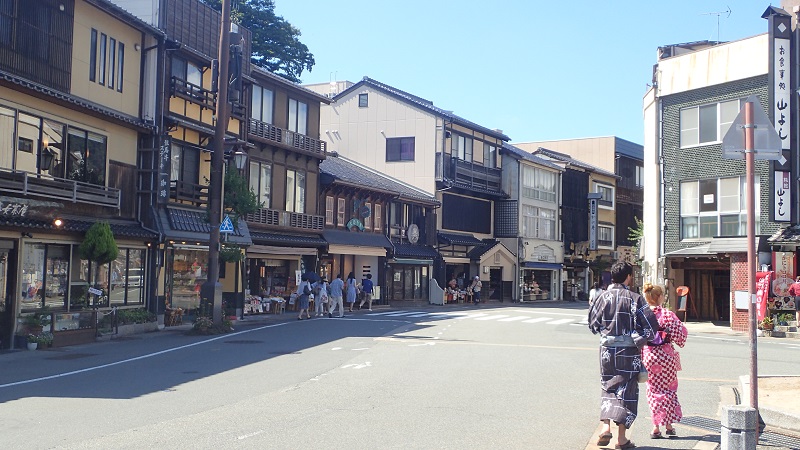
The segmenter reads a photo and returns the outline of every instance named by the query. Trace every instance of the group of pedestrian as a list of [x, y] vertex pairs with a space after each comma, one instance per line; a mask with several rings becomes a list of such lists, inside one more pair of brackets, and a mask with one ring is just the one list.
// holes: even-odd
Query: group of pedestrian
[[654, 426], [649, 436], [654, 439], [662, 438], [661, 427], [665, 428], [665, 434], [669, 436], [677, 435], [673, 425], [681, 420], [682, 412], [677, 396], [677, 371], [681, 370], [679, 354], [673, 346], [684, 347], [688, 331], [674, 313], [663, 306], [664, 292], [662, 288], [648, 283], [643, 286], [644, 297], [628, 289], [632, 279], [632, 266], [625, 262], [617, 262], [611, 268], [612, 283], [595, 297], [589, 309], [588, 321], [590, 330], [595, 334], [600, 334], [600, 348], [601, 396], [600, 419], [603, 425], [597, 441], [598, 446], [607, 446], [613, 438], [611, 421], [617, 426], [616, 449], [629, 449], [637, 446], [625, 435], [637, 417], [640, 373], [647, 371], [647, 398]]
[[354, 272], [349, 272], [346, 282], [342, 280], [342, 275], [338, 274], [335, 280], [329, 283], [325, 277], [321, 277], [317, 282], [312, 283], [306, 274], [301, 276], [301, 282], [297, 287], [295, 295], [297, 299], [299, 312], [298, 320], [302, 320], [304, 313], [307, 319], [311, 319], [310, 308], [310, 296], [313, 295], [315, 300], [315, 317], [327, 316], [331, 318], [338, 309], [338, 317], [344, 317], [344, 299], [348, 304], [348, 311], [352, 312], [359, 293], [361, 293], [361, 301], [359, 309], [367, 302], [368, 311], [372, 311], [372, 296], [374, 289], [371, 274], [367, 274], [360, 284], [356, 282]]

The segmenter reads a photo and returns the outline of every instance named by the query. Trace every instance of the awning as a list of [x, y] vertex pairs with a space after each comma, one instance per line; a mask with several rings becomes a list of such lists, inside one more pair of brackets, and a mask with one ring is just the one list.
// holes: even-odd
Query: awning
[[[81, 233], [85, 233], [97, 220], [83, 220], [74, 218], [62, 217], [63, 223], [61, 227], [56, 227], [51, 219], [49, 221], [27, 218], [16, 218], [0, 217], [0, 226], [5, 227], [13, 227], [31, 231], [40, 230], [61, 231]], [[101, 219], [107, 221], [115, 238], [137, 238], [155, 240], [158, 236], [155, 232], [144, 229], [138, 222], [110, 219]]]
[[[208, 244], [210, 235], [210, 226], [207, 220], [205, 211], [168, 207], [158, 209], [158, 215], [165, 237], [169, 240], [180, 241], [190, 243], [203, 243]], [[220, 233], [220, 241], [238, 245], [247, 246], [252, 244], [249, 231], [244, 220], [239, 220], [237, 230], [226, 238], [224, 234]]]
[[[336, 230], [327, 229], [323, 231], [323, 237], [326, 242], [331, 245], [338, 245], [364, 247], [374, 247], [383, 249], [385, 254], [385, 248], [391, 248], [391, 243], [385, 235], [380, 233], [375, 233], [354, 231]], [[329, 250], [329, 253], [336, 253], [334, 252]]]
[[375, 247], [355, 246], [336, 244], [330, 244], [328, 248], [328, 254], [349, 255], [372, 256], [385, 257], [387, 253], [386, 247]]
[[456, 245], [473, 246], [482, 245], [485, 243], [481, 240], [476, 238], [471, 234], [451, 233], [442, 232], [438, 232], [438, 242], [447, 245]]
[[522, 263], [521, 267], [527, 269], [532, 269], [555, 270], [560, 270], [563, 268], [563, 264], [559, 263], [554, 263], [532, 262], [526, 261]]
[[712, 254], [708, 252], [709, 247], [709, 243], [705, 243], [697, 246], [685, 248], [666, 253], [663, 255], [666, 257], [675, 257], [698, 256], [709, 256]]
[[428, 259], [422, 259], [400, 258], [395, 258], [391, 260], [390, 259], [389, 263], [399, 264], [420, 265], [431, 265], [433, 261]]
[[403, 243], [405, 244], [394, 244], [394, 251], [393, 255], [395, 259], [406, 258], [429, 260], [436, 259], [439, 255], [435, 249], [430, 246], [409, 244]]
[[[708, 257], [728, 253], [745, 253], [748, 251], [747, 246], [747, 237], [736, 237], [734, 238], [712, 238], [710, 242], [691, 247], [681, 249], [666, 253], [664, 256], [669, 257]], [[756, 236], [755, 240], [757, 251], [769, 251], [767, 245], [768, 239], [764, 236]]]
[[252, 245], [247, 248], [246, 253], [248, 258], [281, 259], [299, 260], [301, 256], [308, 255], [317, 255], [317, 248], [290, 247], [280, 246], [256, 245]]
[[327, 242], [323, 238], [318, 235], [301, 235], [278, 233], [270, 233], [250, 230], [251, 238], [254, 244], [294, 247], [312, 247], [314, 248], [327, 246]]

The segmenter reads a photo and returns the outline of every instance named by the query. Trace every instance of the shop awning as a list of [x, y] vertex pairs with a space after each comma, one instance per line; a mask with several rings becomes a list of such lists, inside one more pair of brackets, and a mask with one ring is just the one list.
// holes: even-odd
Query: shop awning
[[521, 266], [526, 269], [532, 269], [555, 270], [560, 270], [563, 268], [563, 264], [559, 263], [552, 263], [534, 262], [524, 261]]
[[767, 239], [769, 243], [774, 244], [785, 244], [800, 245], [800, 225], [794, 225], [779, 230]]
[[403, 258], [420, 259], [431, 260], [436, 259], [439, 255], [437, 251], [433, 248], [428, 246], [403, 243], [403, 244], [394, 244], [394, 252], [393, 256], [397, 259]]
[[250, 235], [254, 244], [265, 245], [300, 247], [312, 247], [314, 248], [327, 246], [327, 242], [323, 238], [318, 235], [301, 235], [278, 233], [270, 233], [251, 230]]
[[259, 245], [255, 244], [248, 247], [246, 251], [247, 258], [280, 259], [298, 260], [301, 256], [310, 255], [317, 255], [317, 248], [312, 248], [279, 246]]
[[[160, 225], [167, 240], [182, 241], [188, 243], [209, 243], [210, 226], [207, 220], [205, 211], [169, 207], [158, 209]], [[234, 233], [230, 233], [226, 241], [224, 234], [220, 234], [220, 241], [238, 245], [247, 246], [253, 244], [245, 220], [239, 220], [237, 229]]]
[[485, 243], [481, 240], [476, 238], [471, 234], [451, 233], [442, 232], [438, 232], [438, 242], [447, 245], [456, 245], [473, 246], [482, 245]]
[[[327, 229], [323, 231], [323, 237], [326, 242], [331, 245], [338, 245], [364, 247], [374, 247], [384, 249], [384, 255], [387, 248], [391, 248], [391, 244], [387, 237], [380, 233], [375, 233], [354, 231], [336, 230]], [[330, 254], [335, 252], [329, 250]]]
[[[85, 233], [97, 220], [83, 220], [75, 218], [62, 217], [63, 223], [61, 227], [56, 227], [51, 220], [43, 220], [27, 218], [14, 218], [0, 217], [0, 227], [13, 227], [28, 230], [57, 230], [69, 232]], [[157, 233], [144, 229], [138, 222], [119, 220], [107, 220], [115, 238], [137, 238], [154, 240], [158, 237]]]
[[352, 255], [371, 256], [384, 257], [388, 254], [386, 248], [380, 247], [371, 247], [347, 245], [335, 244], [330, 244], [328, 248], [328, 254], [347, 255]]
[[429, 265], [433, 263], [433, 261], [429, 259], [424, 259], [402, 258], [395, 258], [389, 261], [391, 263], [401, 264], [420, 265]]

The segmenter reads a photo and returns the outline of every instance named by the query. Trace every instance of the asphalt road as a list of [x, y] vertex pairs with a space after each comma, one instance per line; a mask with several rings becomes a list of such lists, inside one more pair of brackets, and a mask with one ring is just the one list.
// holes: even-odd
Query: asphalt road
[[[586, 308], [518, 305], [495, 305], [459, 308], [425, 307], [418, 310], [359, 312], [342, 319], [289, 320], [244, 324], [231, 334], [212, 337], [187, 336], [174, 331], [53, 351], [0, 355], [0, 448], [63, 448], [86, 449], [130, 448], [431, 449], [493, 448], [582, 449], [595, 438], [599, 405], [597, 339], [582, 324]], [[682, 355], [679, 395], [685, 415], [694, 422], [718, 418], [719, 387], [736, 384], [739, 376], [749, 372], [749, 350], [746, 337], [705, 334], [691, 335]], [[679, 439], [651, 441], [649, 413], [644, 399], [631, 436], [640, 448], [693, 448], [699, 440], [715, 432], [678, 424]], [[800, 346], [768, 343], [759, 345], [759, 374], [784, 374], [796, 372]]]

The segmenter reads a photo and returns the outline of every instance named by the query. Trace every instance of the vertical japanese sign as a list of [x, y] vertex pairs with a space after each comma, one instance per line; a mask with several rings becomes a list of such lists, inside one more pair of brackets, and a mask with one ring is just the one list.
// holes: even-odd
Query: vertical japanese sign
[[775, 171], [774, 174], [774, 221], [779, 222], [790, 222], [791, 192], [790, 172], [786, 171]]
[[169, 197], [170, 182], [171, 162], [171, 138], [168, 136], [164, 136], [158, 151], [158, 168], [157, 187], [156, 187], [158, 202], [160, 204], [166, 204]]
[[589, 250], [593, 251], [597, 250], [598, 236], [598, 200], [603, 196], [598, 193], [588, 193], [589, 205]]
[[[791, 145], [790, 133], [791, 123], [791, 110], [790, 106], [791, 102], [790, 67], [790, 39], [779, 39], [775, 38], [773, 46], [773, 64], [774, 78], [772, 87], [773, 91], [773, 120], [774, 124], [782, 143], [782, 149], [789, 150]], [[784, 25], [781, 23], [778, 28]]]
[[756, 272], [756, 309], [757, 321], [761, 321], [765, 317], [768, 298], [770, 293], [770, 289], [772, 274], [772, 272]]
[[776, 297], [785, 297], [789, 296], [789, 289], [795, 278], [795, 252], [772, 252], [772, 260], [775, 278], [772, 284], [772, 294]]
[[792, 96], [791, 67], [792, 63], [791, 22], [791, 16], [787, 15], [776, 9], [771, 9], [771, 14], [767, 17], [769, 21], [769, 103], [768, 112], [781, 143], [782, 157], [770, 163], [772, 175], [770, 181], [771, 194], [770, 215], [774, 222], [788, 223], [792, 221], [792, 212], [791, 198], [793, 187], [791, 171], [794, 164], [794, 158], [792, 154]]

